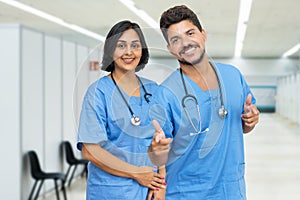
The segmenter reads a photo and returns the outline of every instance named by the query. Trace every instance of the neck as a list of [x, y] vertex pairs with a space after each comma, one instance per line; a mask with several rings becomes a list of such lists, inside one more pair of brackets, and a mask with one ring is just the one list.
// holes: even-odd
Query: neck
[[196, 64], [192, 65], [180, 63], [180, 67], [184, 73], [185, 75], [190, 76], [196, 75], [200, 74], [200, 75], [205, 77], [210, 73], [212, 69], [208, 60], [205, 56], [202, 61]]
[[125, 91], [127, 95], [132, 96], [140, 96], [139, 86], [139, 82], [136, 75], [134, 70], [132, 71], [128, 71], [125, 73], [119, 70], [114, 70], [112, 73], [112, 75], [118, 87], [120, 87]]
[[121, 84], [125, 84], [137, 79], [136, 76], [135, 72], [134, 70], [130, 71], [126, 71], [126, 72], [119, 70], [114, 70], [112, 73], [114, 78], [116, 82], [116, 83]]
[[180, 68], [182, 69], [183, 73], [196, 83], [201, 89], [205, 91], [209, 89], [214, 89], [218, 87], [218, 84], [216, 75], [210, 63], [206, 57], [204, 57], [204, 59], [199, 63], [195, 65], [186, 65], [180, 64]]

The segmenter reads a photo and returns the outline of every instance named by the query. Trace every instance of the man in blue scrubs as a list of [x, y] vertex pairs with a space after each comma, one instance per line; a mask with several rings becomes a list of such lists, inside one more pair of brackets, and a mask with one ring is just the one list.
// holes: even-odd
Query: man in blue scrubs
[[[244, 172], [245, 168], [243, 134], [251, 131], [258, 122], [259, 112], [254, 104], [255, 99], [239, 70], [231, 65], [212, 62], [205, 51], [206, 34], [195, 13], [185, 6], [176, 6], [162, 13], [160, 21], [160, 27], [167, 44], [168, 51], [178, 59], [180, 67], [163, 82], [155, 95], [156, 100], [164, 109], [165, 117], [156, 115], [158, 123], [154, 122], [156, 130], [149, 151], [151, 161], [158, 165], [166, 164], [167, 175], [166, 179], [167, 185], [166, 199], [173, 200], [181, 199], [214, 200], [241, 200], [246, 199]], [[168, 153], [167, 162], [164, 158], [164, 152]]]

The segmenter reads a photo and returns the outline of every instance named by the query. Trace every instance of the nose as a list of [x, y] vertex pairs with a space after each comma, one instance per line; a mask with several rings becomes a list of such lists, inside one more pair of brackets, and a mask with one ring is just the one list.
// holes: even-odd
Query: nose
[[132, 50], [130, 45], [129, 44], [125, 50], [125, 54], [131, 55], [132, 54]]
[[182, 41], [182, 46], [188, 46], [189, 45], [191, 40], [190, 40], [188, 36], [184, 35], [182, 38], [181, 43]]

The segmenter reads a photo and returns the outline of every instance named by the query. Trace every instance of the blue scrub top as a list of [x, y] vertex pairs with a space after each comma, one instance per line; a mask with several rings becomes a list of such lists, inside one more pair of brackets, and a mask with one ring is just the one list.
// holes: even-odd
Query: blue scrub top
[[[87, 143], [98, 144], [111, 153], [124, 161], [137, 166], [154, 166], [148, 158], [147, 149], [151, 142], [154, 131], [148, 112], [152, 102], [152, 96], [149, 104], [145, 101], [144, 96], [145, 92], [141, 87], [140, 91], [141, 97], [129, 96], [120, 88], [135, 115], [140, 117], [141, 121], [140, 126], [134, 126], [130, 123], [131, 115], [129, 110], [113, 82], [109, 77], [105, 76], [94, 83], [89, 87], [83, 101], [78, 133], [78, 141], [77, 146], [80, 151], [83, 143]], [[102, 170], [90, 162], [88, 166], [87, 199], [126, 199], [130, 200], [135, 199], [146, 199], [148, 188], [140, 185], [139, 183], [132, 179], [112, 175]], [[144, 78], [141, 78], [147, 92], [153, 94], [157, 88], [157, 84]]]
[[[197, 111], [195, 103], [190, 100], [186, 102], [192, 121], [199, 130], [200, 126], [199, 119], [201, 119], [202, 130], [209, 128], [208, 132], [193, 136], [189, 136], [191, 132], [195, 132], [182, 107], [181, 101], [185, 94], [179, 70], [172, 73], [161, 85], [155, 95], [155, 102], [159, 103], [165, 110], [165, 119], [159, 121], [167, 137], [173, 138], [168, 162], [166, 166], [167, 172], [166, 182], [167, 186], [166, 200], [186, 199], [209, 200], [239, 200], [246, 199], [244, 172], [245, 163], [244, 158], [244, 148], [241, 115], [243, 112], [243, 108], [247, 95], [251, 92], [239, 70], [232, 66], [219, 63], [215, 63], [215, 67], [219, 78], [221, 82], [222, 93], [225, 105], [228, 113], [225, 119], [221, 119], [218, 114], [218, 110], [221, 106], [219, 89], [204, 91], [190, 79], [184, 75], [187, 86], [188, 93], [195, 95], [199, 103], [200, 109], [200, 117]], [[252, 100], [255, 104], [254, 96]]]

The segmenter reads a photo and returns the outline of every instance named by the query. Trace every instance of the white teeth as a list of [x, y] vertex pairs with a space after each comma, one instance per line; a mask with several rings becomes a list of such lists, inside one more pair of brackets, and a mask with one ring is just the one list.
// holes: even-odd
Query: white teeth
[[191, 48], [185, 51], [184, 53], [187, 54], [193, 51], [194, 51], [195, 47]]
[[126, 63], [130, 63], [135, 59], [131, 58], [127, 58], [122, 60]]

